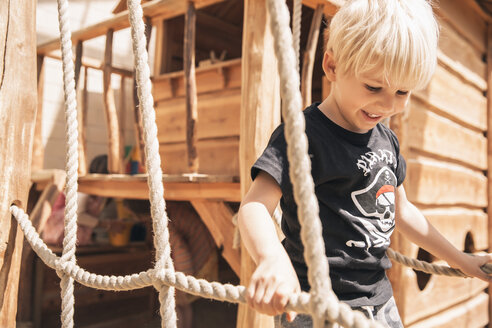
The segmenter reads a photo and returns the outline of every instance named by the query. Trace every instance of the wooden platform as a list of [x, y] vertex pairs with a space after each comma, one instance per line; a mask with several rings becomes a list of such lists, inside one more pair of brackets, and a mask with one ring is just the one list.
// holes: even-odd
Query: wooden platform
[[[164, 174], [163, 177], [165, 199], [170, 200], [179, 200], [184, 201], [213, 199], [234, 202], [241, 202], [239, 177], [229, 176], [194, 174], [168, 175]], [[149, 193], [146, 174], [129, 175], [119, 174], [89, 174], [78, 179], [79, 191], [89, 194], [108, 197], [115, 197], [139, 199], [148, 199]]]

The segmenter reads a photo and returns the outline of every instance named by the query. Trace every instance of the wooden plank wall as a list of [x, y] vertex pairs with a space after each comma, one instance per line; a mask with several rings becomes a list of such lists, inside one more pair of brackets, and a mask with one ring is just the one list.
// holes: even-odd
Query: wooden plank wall
[[[241, 101], [241, 59], [235, 59], [205, 68], [197, 68], [196, 73], [198, 100], [198, 106], [197, 145], [199, 161], [198, 173], [224, 175], [239, 176], [239, 124]], [[160, 76], [153, 81], [153, 89], [158, 129], [158, 135], [163, 171], [168, 174], [178, 174], [187, 172], [186, 153], [186, 126], [184, 77], [182, 71]]]
[[[484, 61], [486, 24], [482, 17], [466, 2], [443, 0], [437, 10], [441, 27], [439, 65], [431, 82], [425, 90], [414, 93], [406, 118], [396, 118], [392, 121], [401, 141], [408, 168], [405, 186], [409, 198], [424, 214], [457, 248], [468, 251], [488, 249], [488, 217], [485, 211], [488, 203], [487, 196], [487, 141], [486, 134], [487, 126], [486, 73], [487, 65]], [[390, 274], [399, 308], [405, 327], [419, 328], [428, 327], [484, 327], [488, 322], [488, 298], [485, 291], [487, 284], [477, 279], [467, 279], [425, 275], [395, 264]], [[434, 259], [425, 252], [396, 236], [393, 247], [412, 257]]]

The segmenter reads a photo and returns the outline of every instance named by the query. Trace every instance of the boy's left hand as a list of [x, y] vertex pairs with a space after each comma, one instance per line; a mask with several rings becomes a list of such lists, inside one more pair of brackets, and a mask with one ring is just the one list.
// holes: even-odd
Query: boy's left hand
[[469, 276], [478, 278], [487, 282], [492, 282], [492, 276], [485, 273], [481, 268], [485, 264], [492, 262], [492, 254], [481, 254], [473, 255], [465, 253], [461, 253], [464, 255], [460, 258], [459, 263], [456, 263], [456, 267], [460, 269], [464, 273]]

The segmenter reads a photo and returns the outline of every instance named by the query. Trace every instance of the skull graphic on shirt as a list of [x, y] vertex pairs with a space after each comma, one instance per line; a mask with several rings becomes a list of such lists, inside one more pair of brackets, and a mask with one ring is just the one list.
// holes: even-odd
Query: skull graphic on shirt
[[381, 247], [389, 245], [389, 239], [394, 229], [395, 223], [395, 190], [397, 183], [396, 175], [386, 166], [380, 169], [371, 183], [366, 188], [352, 192], [351, 197], [356, 207], [364, 217], [360, 216], [355, 216], [365, 229], [364, 235], [365, 241], [359, 241], [349, 240], [346, 244], [350, 247], [359, 247], [368, 249], [371, 247]]

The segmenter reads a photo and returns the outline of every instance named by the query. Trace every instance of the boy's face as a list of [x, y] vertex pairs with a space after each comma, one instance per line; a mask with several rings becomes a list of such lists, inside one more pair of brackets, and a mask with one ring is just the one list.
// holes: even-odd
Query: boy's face
[[410, 96], [410, 91], [398, 88], [385, 80], [381, 71], [376, 71], [364, 74], [358, 78], [352, 73], [347, 73], [337, 72], [334, 66], [332, 71], [325, 69], [325, 72], [328, 78], [332, 83], [331, 99], [327, 115], [336, 123], [346, 129], [358, 133], [364, 133], [375, 127], [375, 125], [385, 119], [403, 111], [407, 104]]

